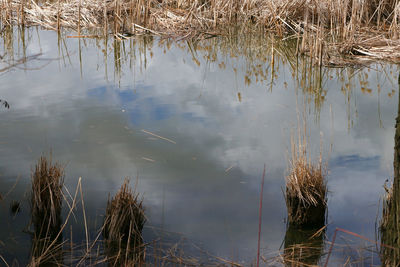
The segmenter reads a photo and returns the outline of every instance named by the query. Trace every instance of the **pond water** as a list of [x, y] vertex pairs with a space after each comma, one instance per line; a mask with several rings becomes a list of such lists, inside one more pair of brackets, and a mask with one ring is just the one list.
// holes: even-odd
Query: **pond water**
[[[0, 73], [0, 98], [9, 102], [10, 108], [0, 108], [0, 193], [3, 198], [0, 202], [0, 255], [9, 263], [28, 264], [32, 240], [29, 234], [31, 171], [40, 156], [51, 151], [53, 160], [65, 165], [65, 185], [72, 195], [81, 176], [83, 195], [90, 240], [94, 240], [101, 225], [109, 195], [117, 192], [126, 177], [130, 177], [132, 186], [137, 182], [136, 191], [142, 196], [147, 218], [143, 234], [145, 243], [164, 238], [166, 245], [180, 244], [184, 255], [208, 259], [216, 256], [245, 265], [254, 264], [257, 253], [259, 194], [264, 163], [266, 167], [263, 201], [261, 251], [265, 260], [282, 253], [286, 232], [286, 210], [284, 190], [290, 151], [291, 134], [297, 131], [299, 118], [307, 118], [308, 152], [317, 161], [322, 143], [323, 159], [328, 163], [328, 209], [326, 241], [330, 241], [337, 226], [376, 241], [376, 224], [379, 220], [385, 180], [393, 178], [394, 129], [398, 103], [397, 65], [384, 64], [341, 68], [326, 68], [310, 67], [309, 59], [297, 58], [293, 53], [293, 42], [275, 40], [265, 36], [209, 39], [196, 42], [174, 42], [153, 37], [140, 37], [123, 41], [68, 38], [69, 33], [62, 33], [60, 38], [56, 32], [30, 28], [2, 34], [0, 45], [0, 56], [10, 62], [23, 63]], [[351, 260], [379, 264], [376, 244], [350, 234], [338, 233], [335, 249], [329, 261], [332, 266]], [[78, 208], [62, 234], [67, 243], [82, 244], [86, 241], [82, 209]], [[14, 215], [8, 210], [12, 201], [21, 202], [21, 211]], [[325, 253], [313, 263], [324, 264], [326, 257]], [[32, 57], [26, 62], [17, 61], [25, 56]], [[63, 218], [69, 213], [64, 204]], [[324, 249], [326, 253], [330, 243], [326, 243]]]

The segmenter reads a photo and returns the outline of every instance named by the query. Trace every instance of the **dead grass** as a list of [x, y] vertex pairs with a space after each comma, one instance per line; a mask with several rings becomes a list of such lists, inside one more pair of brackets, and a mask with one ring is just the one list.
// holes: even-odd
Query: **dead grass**
[[336, 57], [337, 53], [343, 56], [371, 58], [378, 60], [400, 61], [399, 21], [400, 5], [394, 0], [357, 1], [353, 0], [282, 0], [278, 1], [268, 0], [153, 0], [56, 0], [0, 0], [0, 20], [2, 24], [39, 25], [49, 29], [58, 30], [63, 27], [69, 28], [78, 32], [78, 37], [83, 35], [87, 29], [100, 29], [105, 34], [112, 33], [119, 39], [132, 35], [147, 33], [170, 37], [191, 38], [200, 36], [205, 38], [217, 35], [247, 32], [255, 28], [273, 32], [281, 37], [293, 34], [299, 38], [297, 52], [312, 57], [316, 65], [332, 65], [341, 64]]
[[[62, 236], [60, 236], [61, 226], [61, 212], [63, 196], [64, 170], [58, 163], [53, 164], [51, 158], [49, 159], [45, 156], [41, 156], [36, 165], [31, 175], [32, 183], [31, 208], [31, 218], [34, 228], [32, 240], [32, 256], [31, 265], [34, 266], [38, 265], [52, 259], [56, 253], [43, 253], [48, 250], [48, 246], [54, 242], [59, 243], [62, 241]], [[59, 251], [59, 246], [53, 246], [51, 252]]]
[[297, 143], [292, 137], [292, 155], [289, 167], [289, 173], [286, 177], [286, 195], [285, 195], [288, 214], [288, 220], [289, 224], [299, 227], [320, 227], [324, 225], [325, 221], [325, 213], [327, 205], [326, 195], [327, 191], [327, 188], [325, 180], [326, 172], [326, 168], [323, 164], [322, 159], [322, 153], [320, 153], [320, 157], [318, 163], [313, 163], [307, 153], [307, 138], [305, 134], [299, 134], [299, 138]]
[[129, 180], [126, 178], [120, 190], [107, 204], [106, 213], [104, 221], [103, 234], [105, 242], [105, 250], [110, 262], [116, 265], [134, 265], [139, 263], [143, 260], [144, 252], [142, 233], [143, 227], [146, 220], [142, 203], [142, 199], [140, 199], [138, 194], [129, 187]]
[[59, 228], [63, 195], [62, 191], [64, 180], [64, 169], [57, 163], [53, 164], [50, 157], [48, 160], [45, 156], [41, 156], [32, 174], [32, 194], [31, 198], [32, 210], [32, 218], [35, 229], [46, 229]]

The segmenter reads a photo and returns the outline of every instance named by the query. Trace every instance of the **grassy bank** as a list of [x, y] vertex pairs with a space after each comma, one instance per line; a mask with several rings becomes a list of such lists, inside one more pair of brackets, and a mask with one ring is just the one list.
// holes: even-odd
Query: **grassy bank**
[[96, 35], [113, 33], [117, 38], [146, 33], [168, 37], [185, 38], [204, 38], [253, 30], [270, 31], [281, 37], [293, 35], [297, 38], [296, 53], [310, 55], [315, 60], [314, 64], [335, 66], [341, 63], [331, 58], [337, 54], [388, 60], [397, 62], [400, 58], [399, 21], [400, 6], [395, 0], [354, 1], [324, 0], [317, 1], [295, 0], [268, 1], [258, 0], [199, 0], [195, 1], [183, 0], [63, 0], [52, 1], [34, 0], [0, 0], [0, 24], [40, 25], [46, 28], [56, 30], [67, 28], [77, 31], [78, 37], [87, 34], [86, 29], [97, 29]]

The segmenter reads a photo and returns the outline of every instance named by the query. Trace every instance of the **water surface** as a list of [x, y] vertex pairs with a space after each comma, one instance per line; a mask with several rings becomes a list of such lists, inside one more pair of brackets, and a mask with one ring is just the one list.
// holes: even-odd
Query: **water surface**
[[[266, 259], [282, 252], [286, 231], [286, 208], [283, 194], [290, 150], [290, 135], [298, 130], [298, 118], [307, 117], [308, 150], [312, 158], [318, 160], [321, 140], [324, 160], [329, 164], [327, 238], [331, 239], [333, 231], [339, 227], [375, 240], [376, 221], [381, 211], [380, 202], [385, 181], [392, 176], [395, 119], [397, 115], [397, 67], [388, 63], [342, 69], [310, 67], [308, 59], [296, 58], [292, 52], [293, 43], [273, 40], [264, 36], [231, 39], [217, 38], [195, 42], [175, 42], [149, 37], [122, 41], [66, 38], [69, 34], [63, 32], [61, 38], [54, 32], [32, 28], [3, 35], [0, 46], [0, 54], [9, 60], [30, 56], [36, 56], [0, 74], [0, 97], [10, 104], [10, 109], [2, 108], [0, 119], [0, 193], [4, 198], [0, 203], [0, 253], [10, 264], [14, 260], [25, 265], [29, 260], [31, 238], [28, 232], [30, 217], [29, 195], [31, 170], [41, 154], [51, 151], [53, 159], [65, 165], [67, 188], [72, 192], [81, 176], [91, 241], [95, 238], [102, 221], [108, 197], [117, 192], [125, 177], [131, 177], [132, 187], [137, 178], [137, 191], [143, 196], [147, 219], [143, 235], [146, 243], [163, 237], [170, 243], [182, 243], [185, 253], [197, 255], [201, 248], [210, 254], [248, 265], [255, 260], [257, 249], [259, 195], [263, 165], [267, 164], [263, 201], [262, 252]], [[348, 256], [359, 261], [358, 250], [375, 245], [350, 235], [340, 234], [338, 244], [349, 244], [343, 249], [339, 246], [330, 262], [333, 266], [346, 260]], [[64, 239], [69, 239], [72, 230], [74, 243], [80, 244], [86, 240], [80, 208], [64, 232]], [[13, 199], [21, 202], [21, 213], [10, 215], [9, 204]], [[365, 256], [369, 262], [379, 264], [379, 254], [367, 252]], [[149, 132], [168, 139], [160, 139]], [[6, 196], [17, 180], [15, 188]]]

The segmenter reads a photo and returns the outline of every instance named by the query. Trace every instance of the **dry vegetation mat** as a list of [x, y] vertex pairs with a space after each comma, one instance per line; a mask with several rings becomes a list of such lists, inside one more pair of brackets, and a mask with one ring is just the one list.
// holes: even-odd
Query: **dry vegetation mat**
[[293, 35], [298, 37], [297, 52], [306, 54], [315, 59], [315, 64], [332, 66], [341, 65], [340, 56], [350, 56], [364, 59], [385, 60], [396, 62], [400, 61], [399, 19], [400, 2], [392, 0], [283, 0], [278, 1], [268, 0], [110, 0], [0, 0], [0, 20], [2, 24], [39, 25], [49, 29], [58, 30], [62, 27], [76, 30], [80, 38], [84, 29], [101, 29], [103, 34], [113, 33], [118, 38], [145, 33], [170, 37], [185, 38], [206, 38], [211, 36], [242, 33], [251, 29], [273, 32], [282, 37]]
[[315, 63], [334, 66], [342, 64], [337, 55], [355, 57], [365, 59], [400, 61], [399, 19], [400, 2], [392, 0], [284, 0], [277, 1], [266, 0], [111, 0], [0, 0], [0, 20], [2, 24], [39, 25], [49, 29], [58, 30], [62, 27], [76, 30], [81, 38], [83, 29], [102, 29], [104, 34], [113, 33], [118, 38], [145, 33], [180, 38], [206, 38], [211, 36], [237, 33], [257, 28], [263, 31], [271, 31], [282, 37], [294, 34], [298, 39], [297, 51], [315, 58]]

